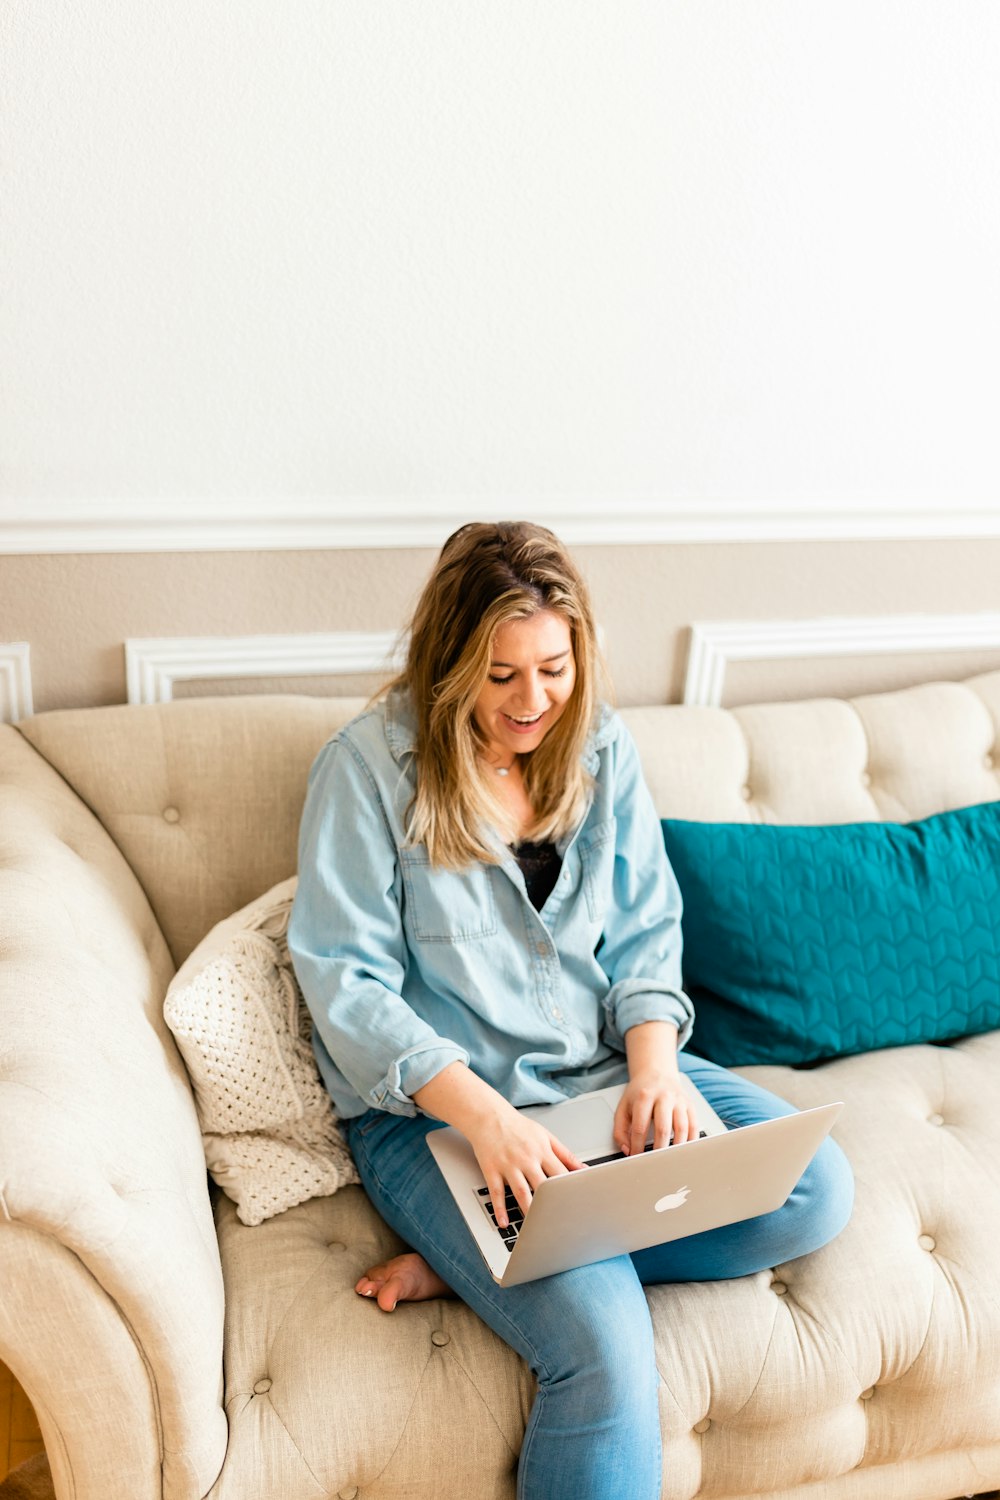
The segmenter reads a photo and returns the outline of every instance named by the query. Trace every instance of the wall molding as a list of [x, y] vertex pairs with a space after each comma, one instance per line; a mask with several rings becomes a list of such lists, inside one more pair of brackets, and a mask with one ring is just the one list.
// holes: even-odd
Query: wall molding
[[[221, 678], [240, 678], [399, 672], [405, 666], [408, 630], [401, 635], [397, 632], [342, 632], [318, 634], [272, 636], [132, 638], [125, 641], [127, 704], [172, 702], [175, 682]], [[601, 651], [606, 649], [605, 632], [600, 622], [594, 622]]]
[[1000, 612], [968, 615], [917, 615], [870, 617], [831, 617], [792, 621], [752, 621], [700, 622], [692, 624], [683, 697], [684, 704], [721, 706], [726, 673], [730, 662], [888, 653], [1000, 648]]
[[0, 642], [0, 722], [14, 723], [33, 714], [32, 684], [30, 662], [30, 644], [26, 642]]
[[577, 496], [526, 493], [485, 496], [415, 495], [387, 497], [343, 496], [309, 500], [279, 497], [214, 502], [188, 499], [63, 501], [5, 500], [0, 515], [0, 554], [281, 550], [438, 547], [461, 522], [478, 517], [529, 517], [552, 528], [570, 545], [704, 542], [982, 538], [1000, 538], [1000, 507], [939, 505], [915, 507], [892, 502], [852, 505], [845, 501], [815, 506], [728, 505], [697, 499], [668, 500], [628, 494]]
[[396, 633], [339, 632], [320, 634], [228, 637], [203, 637], [133, 638], [125, 641], [127, 696], [129, 705], [170, 702], [176, 682], [221, 678], [331, 675], [397, 671], [403, 666]]

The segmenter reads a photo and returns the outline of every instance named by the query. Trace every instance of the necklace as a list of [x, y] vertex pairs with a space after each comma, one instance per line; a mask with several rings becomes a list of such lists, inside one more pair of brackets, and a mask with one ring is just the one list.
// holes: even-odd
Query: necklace
[[[502, 766], [494, 765], [490, 767], [497, 775], [505, 777], [509, 776], [517, 760], [517, 755], [515, 754], [510, 766]], [[485, 755], [480, 754], [480, 758], [485, 761]]]

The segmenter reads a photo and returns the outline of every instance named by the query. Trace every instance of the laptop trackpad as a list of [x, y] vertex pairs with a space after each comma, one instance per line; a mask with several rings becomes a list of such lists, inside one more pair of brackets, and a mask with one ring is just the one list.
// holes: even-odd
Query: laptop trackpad
[[604, 1155], [617, 1149], [613, 1136], [614, 1111], [610, 1102], [603, 1094], [592, 1094], [558, 1104], [527, 1107], [518, 1111], [536, 1120], [555, 1135], [569, 1149], [582, 1158]]

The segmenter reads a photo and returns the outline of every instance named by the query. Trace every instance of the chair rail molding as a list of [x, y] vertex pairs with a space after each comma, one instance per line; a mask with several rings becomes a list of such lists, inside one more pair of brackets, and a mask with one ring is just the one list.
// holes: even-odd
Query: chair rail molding
[[0, 722], [14, 723], [33, 714], [32, 685], [30, 663], [30, 644], [26, 642], [0, 642]]
[[469, 519], [527, 515], [557, 531], [570, 545], [833, 539], [859, 540], [921, 538], [1000, 538], [1000, 509], [994, 504], [904, 504], [897, 500], [852, 502], [849, 496], [819, 503], [772, 504], [750, 500], [733, 503], [698, 497], [605, 492], [601, 494], [528, 493], [479, 495], [421, 494], [387, 496], [285, 497], [242, 497], [238, 502], [187, 497], [73, 500], [10, 498], [0, 503], [0, 554], [249, 550], [326, 550], [368, 548], [439, 547], [453, 529]]
[[129, 705], [171, 702], [175, 683], [203, 679], [266, 676], [305, 676], [346, 674], [399, 670], [404, 662], [397, 632], [342, 632], [298, 635], [202, 637], [132, 638], [125, 641], [127, 692]]
[[955, 650], [1000, 647], [1000, 612], [965, 615], [918, 615], [867, 617], [831, 617], [802, 620], [697, 622], [692, 624], [683, 697], [685, 705], [721, 706], [726, 673], [730, 662], [903, 652]]

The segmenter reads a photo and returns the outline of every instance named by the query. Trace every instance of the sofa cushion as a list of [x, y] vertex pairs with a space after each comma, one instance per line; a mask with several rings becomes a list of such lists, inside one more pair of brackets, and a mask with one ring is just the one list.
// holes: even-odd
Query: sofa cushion
[[699, 1016], [693, 1048], [726, 1066], [760, 1063], [802, 1064], [882, 1047], [948, 1040], [1000, 1027], [1000, 802], [989, 802], [908, 823], [860, 823], [807, 827], [663, 821], [665, 845], [684, 897], [684, 979]]
[[169, 986], [164, 1004], [164, 1016], [176, 1039], [192, 1079], [209, 1170], [217, 1183], [235, 1203], [242, 1223], [253, 1226], [309, 1198], [331, 1194], [346, 1183], [358, 1183], [357, 1171], [338, 1129], [330, 1098], [320, 1079], [310, 1041], [311, 1023], [289, 959], [286, 940], [288, 920], [297, 880], [292, 876], [214, 927], [189, 956]]
[[[835, 1134], [855, 1169], [855, 1216], [841, 1235], [817, 1252], [745, 1278], [647, 1287], [661, 1386], [664, 1492], [672, 1500], [889, 1500], [936, 1500], [984, 1487], [1000, 1473], [996, 1412], [1000, 1409], [1000, 1307], [993, 1268], [1000, 1225], [1000, 1093], [1000, 1032], [962, 1040], [952, 1048], [916, 1047], [846, 1058], [807, 1071], [755, 1066], [745, 1074], [802, 1109], [843, 1099]], [[319, 1495], [381, 1500], [433, 1495], [439, 1500], [514, 1500], [516, 1459], [536, 1386], [527, 1366], [457, 1298], [400, 1304], [390, 1317], [353, 1290], [365, 1268], [399, 1251], [401, 1244], [359, 1188], [307, 1203], [251, 1232], [220, 1194], [215, 1210], [230, 1309], [225, 1363], [229, 1448], [214, 1500], [313, 1500]]]

